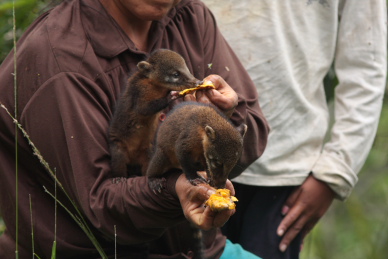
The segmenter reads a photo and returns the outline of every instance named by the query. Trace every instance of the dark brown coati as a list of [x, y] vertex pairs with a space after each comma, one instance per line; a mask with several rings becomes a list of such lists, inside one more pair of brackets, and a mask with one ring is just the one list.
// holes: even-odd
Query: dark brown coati
[[216, 188], [224, 188], [227, 179], [230, 172], [236, 164], [242, 154], [243, 138], [248, 127], [244, 124], [236, 129], [219, 109], [213, 105], [194, 102], [183, 102], [175, 107], [161, 124], [157, 132], [155, 147], [147, 172], [147, 176], [151, 178], [157, 178], [170, 169], [175, 168], [181, 168], [185, 174], [188, 180], [194, 184], [205, 181], [202, 177], [197, 174], [197, 171], [206, 171], [210, 185]]
[[146, 61], [142, 61], [137, 64], [138, 71], [129, 78], [124, 92], [119, 99], [109, 129], [109, 139], [111, 158], [111, 170], [121, 176], [126, 174], [128, 167], [140, 167], [140, 171], [144, 174], [146, 170], [149, 159], [150, 146], [153, 141], [158, 124], [158, 119], [162, 110], [167, 107], [172, 98], [169, 91], [179, 91], [196, 86], [200, 81], [195, 78], [190, 72], [183, 58], [177, 53], [173, 51], [164, 49], [160, 49], [152, 53]]
[[[149, 184], [155, 193], [160, 192], [162, 187], [162, 179], [159, 177], [165, 172], [172, 168], [181, 168], [190, 182], [195, 185], [196, 184], [207, 181], [197, 174], [197, 171], [206, 171], [210, 185], [216, 188], [224, 188], [229, 174], [241, 156], [243, 144], [243, 138], [248, 127], [244, 124], [236, 129], [220, 110], [213, 105], [194, 102], [183, 102], [175, 107], [161, 124], [158, 129], [154, 153], [148, 167], [147, 174], [149, 178]], [[193, 228], [194, 240], [192, 249], [194, 253], [194, 259], [203, 259], [203, 250], [202, 233], [199, 229]]]

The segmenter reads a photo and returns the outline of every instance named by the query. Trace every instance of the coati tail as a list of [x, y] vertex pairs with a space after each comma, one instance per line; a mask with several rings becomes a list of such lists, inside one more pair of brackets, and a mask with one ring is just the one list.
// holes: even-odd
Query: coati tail
[[193, 257], [193, 259], [204, 259], [204, 253], [203, 236], [202, 230], [193, 227], [194, 240], [192, 249], [194, 254]]

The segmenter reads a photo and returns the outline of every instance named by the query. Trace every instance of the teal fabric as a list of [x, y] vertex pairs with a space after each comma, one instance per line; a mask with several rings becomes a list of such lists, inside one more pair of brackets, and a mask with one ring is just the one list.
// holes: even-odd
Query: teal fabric
[[226, 243], [224, 251], [220, 258], [221, 259], [261, 259], [261, 258], [245, 250], [238, 244], [233, 244], [230, 240], [226, 240]]

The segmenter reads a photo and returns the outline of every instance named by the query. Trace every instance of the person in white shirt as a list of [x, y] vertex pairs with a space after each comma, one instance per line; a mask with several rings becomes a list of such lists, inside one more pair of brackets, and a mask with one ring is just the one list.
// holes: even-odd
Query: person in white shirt
[[[387, 9], [385, 0], [301, 0], [297, 1], [251, 0], [230, 1], [220, 0], [204, 0], [215, 16], [221, 31], [245, 66], [256, 85], [260, 98], [260, 104], [271, 128], [267, 147], [263, 155], [242, 174], [233, 180], [239, 202], [236, 213], [227, 224], [225, 231], [229, 239], [240, 244], [246, 249], [264, 258], [298, 258], [301, 244], [304, 237], [324, 214], [334, 199], [346, 200], [358, 180], [357, 175], [364, 163], [372, 145], [378, 124], [386, 82], [387, 62]], [[335, 89], [333, 126], [329, 127], [329, 112], [322, 80], [333, 65], [339, 82]]]

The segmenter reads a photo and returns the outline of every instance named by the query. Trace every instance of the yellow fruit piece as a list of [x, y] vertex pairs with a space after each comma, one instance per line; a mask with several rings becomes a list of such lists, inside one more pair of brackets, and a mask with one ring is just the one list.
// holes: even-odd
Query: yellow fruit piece
[[218, 189], [214, 195], [213, 193], [205, 203], [205, 205], [210, 207], [213, 211], [220, 211], [228, 209], [230, 210], [235, 209], [236, 205], [234, 202], [236, 202], [239, 200], [235, 197], [230, 195], [230, 190], [226, 189]]
[[197, 91], [195, 90], [206, 89], [215, 89], [215, 88], [214, 84], [210, 81], [205, 81], [204, 83], [199, 85], [194, 88], [192, 88], [186, 89], [180, 92], [179, 93], [180, 96], [184, 96], [184, 95]]

